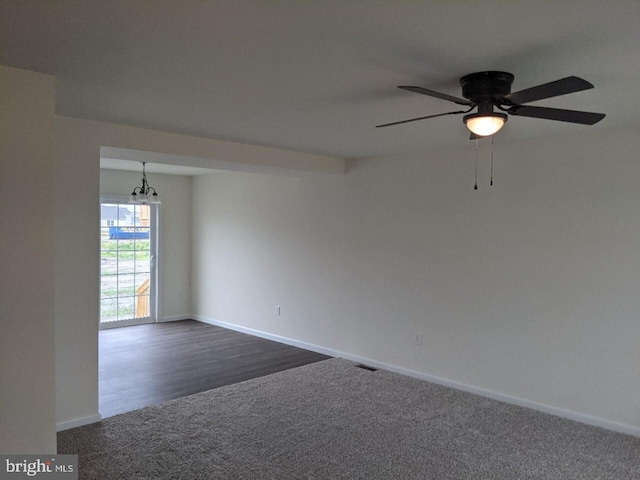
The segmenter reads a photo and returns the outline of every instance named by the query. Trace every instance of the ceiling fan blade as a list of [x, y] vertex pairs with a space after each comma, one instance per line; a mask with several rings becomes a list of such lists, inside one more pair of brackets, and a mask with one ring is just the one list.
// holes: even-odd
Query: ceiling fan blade
[[554, 97], [594, 88], [591, 83], [578, 77], [571, 76], [556, 81], [540, 85], [534, 87], [509, 94], [504, 97], [508, 104], [515, 105], [519, 105], [543, 99]]
[[454, 112], [449, 112], [438, 114], [426, 116], [400, 121], [379, 125], [376, 126], [376, 128], [386, 127], [396, 125], [408, 123], [427, 119], [444, 116], [458, 114], [466, 113], [469, 111], [452, 111]]
[[522, 106], [518, 105], [508, 109], [507, 112], [512, 115], [537, 118], [582, 124], [588, 125], [592, 125], [600, 121], [606, 116], [606, 114], [578, 111], [530, 106]]
[[467, 100], [452, 96], [442, 93], [416, 86], [398, 86], [398, 88], [412, 92], [417, 93], [452, 102], [460, 105], [475, 106], [474, 103]]

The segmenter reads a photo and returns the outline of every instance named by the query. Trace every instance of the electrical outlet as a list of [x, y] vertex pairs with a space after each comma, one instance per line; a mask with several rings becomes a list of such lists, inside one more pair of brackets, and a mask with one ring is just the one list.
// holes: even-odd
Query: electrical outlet
[[421, 334], [417, 334], [415, 335], [414, 344], [417, 346], [422, 346], [422, 336]]
[[280, 306], [276, 306], [275, 309], [275, 315], [279, 315], [278, 316], [282, 313], [281, 312]]

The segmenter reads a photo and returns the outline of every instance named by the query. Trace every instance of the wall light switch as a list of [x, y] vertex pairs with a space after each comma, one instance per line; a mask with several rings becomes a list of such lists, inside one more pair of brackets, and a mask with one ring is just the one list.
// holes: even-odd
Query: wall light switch
[[276, 306], [275, 309], [275, 315], [278, 315], [278, 317], [281, 313], [280, 306]]

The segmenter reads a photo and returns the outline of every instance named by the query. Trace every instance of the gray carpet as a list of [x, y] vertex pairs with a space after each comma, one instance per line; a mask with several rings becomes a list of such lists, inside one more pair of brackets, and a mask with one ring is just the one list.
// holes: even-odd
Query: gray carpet
[[608, 431], [380, 370], [373, 372], [357, 368], [354, 363], [340, 359], [331, 359], [202, 393], [106, 419], [99, 423], [58, 433], [59, 453], [80, 454], [80, 479], [297, 479], [564, 479], [640, 479], [640, 439]]

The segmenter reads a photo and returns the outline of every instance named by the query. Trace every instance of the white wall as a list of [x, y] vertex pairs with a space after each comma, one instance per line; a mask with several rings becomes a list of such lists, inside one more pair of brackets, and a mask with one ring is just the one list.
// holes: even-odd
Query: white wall
[[[640, 183], [639, 140], [635, 132], [606, 133], [593, 129], [575, 136], [507, 145], [495, 145], [495, 186], [488, 187], [488, 144], [481, 143], [480, 190], [473, 191], [473, 143], [466, 142], [457, 150], [353, 161], [345, 177], [289, 178], [231, 172], [194, 180], [192, 313], [199, 319], [228, 323], [382, 363], [581, 420], [640, 435], [640, 322], [639, 187]], [[423, 335], [423, 346], [414, 346], [415, 334]], [[274, 305], [281, 305], [281, 316], [274, 316]]]
[[0, 450], [3, 454], [16, 453], [55, 453], [54, 327], [53, 198], [53, 172], [52, 149], [54, 118], [55, 81], [53, 77], [0, 66], [0, 245]]
[[139, 155], [147, 155], [159, 164], [180, 160], [182, 165], [209, 168], [231, 167], [279, 172], [298, 169], [303, 172], [344, 172], [344, 161], [334, 158], [194, 137], [68, 117], [55, 116], [55, 213], [55, 317], [56, 335], [56, 417], [58, 429], [63, 429], [97, 421], [100, 417], [98, 411], [98, 329], [99, 307], [99, 237], [96, 233], [99, 224], [100, 158], [102, 148], [121, 153], [133, 151]]
[[[160, 231], [159, 240], [159, 304], [158, 320], [163, 321], [190, 318], [190, 297], [191, 199], [191, 177], [187, 176], [147, 173], [148, 183], [157, 190], [162, 200], [159, 210]], [[142, 173], [133, 172], [102, 169], [100, 173], [100, 194], [129, 196], [133, 188], [140, 185]]]

